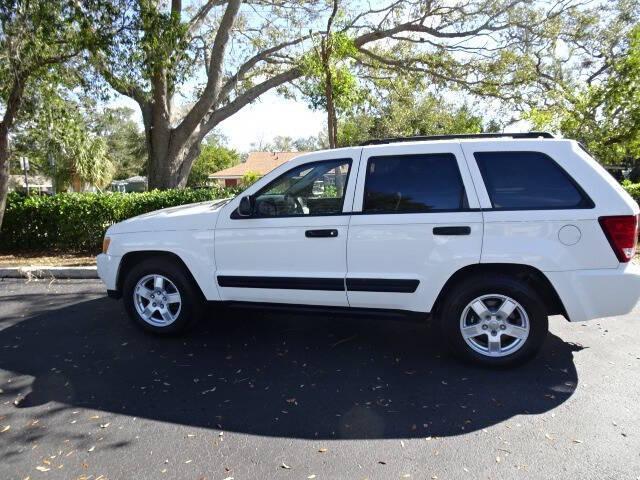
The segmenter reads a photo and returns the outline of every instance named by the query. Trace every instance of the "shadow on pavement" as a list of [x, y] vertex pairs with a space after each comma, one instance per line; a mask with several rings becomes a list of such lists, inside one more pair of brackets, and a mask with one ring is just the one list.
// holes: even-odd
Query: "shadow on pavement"
[[331, 318], [253, 313], [235, 314], [233, 327], [206, 322], [187, 337], [172, 339], [147, 336], [129, 323], [119, 302], [102, 297], [38, 314], [0, 330], [0, 368], [35, 377], [30, 388], [4, 390], [3, 399], [20, 397], [19, 408], [28, 408], [53, 401], [72, 407], [82, 407], [173, 423], [259, 435], [304, 438], [401, 438], [457, 435], [491, 426], [519, 414], [536, 414], [551, 410], [570, 398], [578, 383], [572, 352], [580, 349], [550, 334], [539, 358], [522, 368], [497, 372], [461, 364], [449, 357], [434, 326], [387, 320], [359, 318]]

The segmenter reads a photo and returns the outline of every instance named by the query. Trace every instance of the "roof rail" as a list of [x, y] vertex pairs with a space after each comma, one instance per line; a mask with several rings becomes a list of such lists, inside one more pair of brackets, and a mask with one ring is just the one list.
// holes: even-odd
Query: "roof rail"
[[393, 143], [417, 141], [438, 140], [467, 139], [471, 139], [502, 138], [506, 137], [514, 139], [528, 139], [545, 138], [550, 139], [555, 138], [554, 135], [548, 132], [537, 132], [510, 133], [483, 133], [461, 134], [434, 135], [401, 137], [396, 137], [377, 139], [372, 139], [359, 144], [361, 146], [376, 145]]

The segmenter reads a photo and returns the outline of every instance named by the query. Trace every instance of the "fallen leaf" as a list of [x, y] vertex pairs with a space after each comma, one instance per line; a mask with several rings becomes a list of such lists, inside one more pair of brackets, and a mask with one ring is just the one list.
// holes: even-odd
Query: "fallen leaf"
[[89, 452], [93, 452], [95, 450], [95, 446], [93, 446], [89, 448], [88, 451]]
[[9, 430], [12, 427], [9, 425], [7, 425], [1, 429], [0, 432], [1, 433], [3, 433]]
[[581, 440], [575, 439], [571, 440], [574, 442], [572, 443], [580, 444], [584, 442]]
[[317, 451], [320, 453], [326, 453], [328, 451], [327, 448], [321, 448]]
[[281, 464], [281, 468], [286, 469], [291, 469], [291, 467], [285, 463], [284, 462]]
[[46, 472], [50, 470], [50, 468], [42, 466], [37, 466], [36, 468], [37, 470], [42, 472]]
[[315, 479], [316, 477], [316, 475], [314, 474], [310, 474], [312, 475], [307, 476], [307, 479]]
[[103, 424], [100, 424], [100, 428], [104, 428], [103, 429], [108, 427], [110, 424], [111, 423], [107, 423]]

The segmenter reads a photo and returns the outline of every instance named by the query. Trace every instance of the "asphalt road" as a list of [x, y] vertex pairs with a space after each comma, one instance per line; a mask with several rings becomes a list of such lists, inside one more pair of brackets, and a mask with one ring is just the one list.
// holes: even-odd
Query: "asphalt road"
[[551, 319], [551, 332], [539, 357], [522, 368], [497, 372], [461, 364], [448, 356], [433, 326], [380, 319], [281, 315], [245, 311], [217, 324], [213, 318], [186, 338], [151, 338], [129, 324], [119, 302], [106, 298], [97, 281], [22, 281], [0, 280], [0, 479], [254, 479], [385, 479], [518, 478], [640, 479], [640, 313], [584, 324], [570, 324], [559, 318]]

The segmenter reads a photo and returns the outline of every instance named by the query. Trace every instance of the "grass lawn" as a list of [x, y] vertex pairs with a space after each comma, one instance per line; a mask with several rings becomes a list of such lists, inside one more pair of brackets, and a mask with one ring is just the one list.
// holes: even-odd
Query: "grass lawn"
[[0, 253], [0, 268], [4, 267], [35, 266], [58, 266], [63, 267], [86, 266], [95, 265], [95, 256], [91, 256], [84, 254], [64, 254], [54, 255], [21, 253], [11, 254], [6, 254]]

